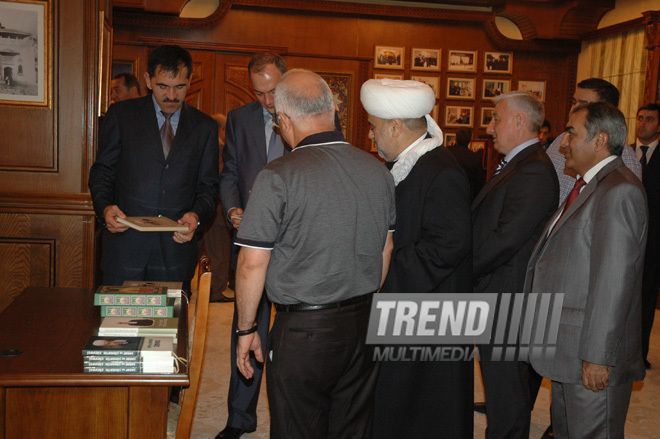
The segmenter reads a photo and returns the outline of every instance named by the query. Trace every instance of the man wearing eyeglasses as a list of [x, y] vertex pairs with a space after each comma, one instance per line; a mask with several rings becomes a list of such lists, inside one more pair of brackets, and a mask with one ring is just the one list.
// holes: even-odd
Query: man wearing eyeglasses
[[[283, 58], [273, 53], [258, 53], [252, 57], [248, 65], [248, 73], [257, 100], [230, 111], [227, 116], [226, 143], [222, 155], [224, 165], [220, 180], [220, 197], [227, 219], [236, 231], [239, 229], [244, 209], [257, 174], [267, 163], [289, 153], [274, 125], [273, 117], [275, 113], [274, 100], [275, 89], [287, 67]], [[257, 425], [256, 414], [262, 371], [252, 359], [255, 370], [254, 378], [245, 380], [236, 370], [236, 338], [235, 333], [237, 321], [235, 311], [232, 325], [231, 354], [231, 373], [228, 400], [229, 415], [225, 429], [218, 434], [217, 438], [239, 438], [243, 433], [255, 431]], [[271, 304], [264, 294], [259, 306], [256, 319], [261, 339], [266, 340], [270, 320]], [[233, 247], [232, 268], [236, 267], [237, 248]], [[262, 350], [265, 356], [265, 342]]]

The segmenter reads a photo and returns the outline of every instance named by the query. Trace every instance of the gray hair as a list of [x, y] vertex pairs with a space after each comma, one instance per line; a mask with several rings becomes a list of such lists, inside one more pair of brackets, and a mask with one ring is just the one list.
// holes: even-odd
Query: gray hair
[[574, 112], [575, 115], [580, 111], [586, 111], [585, 126], [588, 136], [587, 141], [592, 140], [599, 132], [604, 132], [609, 136], [608, 149], [611, 155], [621, 156], [626, 141], [627, 133], [627, 128], [624, 115], [620, 110], [611, 104], [606, 102], [594, 102], [577, 107]]
[[530, 93], [519, 91], [513, 91], [497, 96], [494, 100], [495, 104], [507, 99], [509, 104], [527, 115], [529, 123], [528, 129], [533, 132], [538, 134], [545, 117], [545, 112], [543, 103], [534, 95]]
[[[327, 113], [330, 120], [334, 123], [335, 102], [332, 92], [326, 82], [317, 74], [308, 70], [302, 69], [292, 69], [284, 75], [278, 84], [275, 91], [275, 106], [277, 111], [284, 113], [289, 117], [298, 118], [309, 116], [319, 116]], [[307, 73], [311, 74], [310, 81], [297, 81], [291, 77], [299, 73]]]

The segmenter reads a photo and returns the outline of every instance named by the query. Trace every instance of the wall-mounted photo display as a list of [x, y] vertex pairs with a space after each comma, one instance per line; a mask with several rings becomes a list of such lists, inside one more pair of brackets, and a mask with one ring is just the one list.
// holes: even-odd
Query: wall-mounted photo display
[[51, 33], [51, 17], [50, 6], [53, 2], [34, 0], [21, 1], [17, 0], [10, 1], [0, 1], [0, 25], [1, 31], [0, 40], [0, 105], [46, 109], [51, 107], [51, 73], [52, 69], [50, 31]]
[[374, 79], [384, 79], [403, 80], [405, 75], [401, 74], [390, 74], [378, 73], [374, 73]]
[[400, 69], [404, 69], [405, 47], [383, 46], [375, 46], [374, 57], [374, 68]]
[[440, 61], [441, 49], [412, 48], [411, 59], [411, 70], [423, 70], [440, 71]]
[[540, 101], [545, 101], [545, 91], [546, 81], [527, 81], [519, 80], [518, 83], [518, 91], [528, 92], [535, 95]]
[[467, 78], [447, 77], [447, 86], [446, 99], [456, 99], [471, 100], [475, 99], [475, 79], [471, 78]]
[[482, 107], [481, 109], [481, 113], [480, 126], [484, 128], [487, 127], [492, 119], [493, 115], [494, 107]]
[[447, 147], [450, 146], [454, 145], [456, 142], [456, 134], [454, 133], [449, 133], [445, 132], [444, 135], [444, 141], [443, 146]]
[[476, 72], [477, 51], [452, 50], [448, 50], [448, 60], [447, 69], [448, 71], [465, 72]]
[[495, 73], [499, 74], [508, 73], [512, 73], [512, 66], [513, 60], [512, 53], [500, 52], [485, 52], [484, 61], [484, 73]]
[[508, 92], [510, 88], [510, 80], [494, 79], [483, 79], [482, 98], [485, 99], [491, 99], [491, 100], [500, 95]]
[[435, 94], [436, 99], [438, 99], [440, 95], [439, 94], [439, 78], [440, 77], [436, 76], [411, 75], [411, 80], [418, 81], [426, 84], [430, 86], [433, 90]]
[[471, 127], [473, 123], [473, 117], [474, 107], [456, 106], [447, 106], [445, 116], [445, 126], [466, 127]]
[[474, 152], [483, 152], [486, 146], [486, 141], [484, 140], [473, 140], [469, 145], [469, 149]]

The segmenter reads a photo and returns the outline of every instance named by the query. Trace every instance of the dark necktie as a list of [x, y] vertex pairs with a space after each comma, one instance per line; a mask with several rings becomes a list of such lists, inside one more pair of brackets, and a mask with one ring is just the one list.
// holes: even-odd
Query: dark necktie
[[493, 177], [499, 174], [504, 167], [505, 167], [508, 162], [504, 159], [502, 159], [498, 165], [493, 175]]
[[162, 125], [160, 129], [160, 136], [161, 138], [163, 151], [165, 159], [167, 159], [169, 153], [174, 139], [174, 135], [172, 126], [170, 122], [171, 113], [166, 113], [162, 112], [162, 113], [166, 120]]
[[388, 161], [384, 162], [386, 167], [387, 167], [388, 170], [391, 170], [396, 162], [386, 162]]
[[575, 183], [573, 188], [569, 194], [567, 198], [567, 199], [564, 210], [562, 213], [566, 211], [572, 203], [573, 203], [580, 193], [581, 188], [585, 185], [586, 185], [586, 183], [582, 178], [578, 178]]
[[640, 158], [640, 162], [642, 169], [642, 173], [643, 173], [647, 165], [647, 155], [646, 155], [649, 148], [649, 146], [642, 145], [640, 147], [642, 151], [642, 157]]

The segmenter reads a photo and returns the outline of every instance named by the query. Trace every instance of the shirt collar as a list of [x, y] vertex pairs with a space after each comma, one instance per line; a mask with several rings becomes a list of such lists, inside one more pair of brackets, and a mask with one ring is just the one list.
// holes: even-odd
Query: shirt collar
[[409, 151], [413, 149], [414, 146], [418, 144], [427, 137], [427, 133], [425, 133], [400, 153], [394, 160], [394, 162], [398, 161], [398, 160], [403, 158]]
[[305, 138], [300, 142], [298, 144], [294, 150], [300, 147], [322, 144], [327, 143], [346, 142], [343, 133], [340, 131], [327, 131], [310, 135]]
[[609, 163], [616, 159], [619, 156], [611, 155], [606, 158], [602, 160], [586, 172], [584, 176], [582, 177], [587, 184], [588, 184], [599, 171]]
[[[641, 147], [644, 146], [648, 146], [647, 155], [647, 157], [650, 157], [657, 146], [660, 140], [660, 138], [652, 142], [647, 145], [643, 145], [639, 140], [640, 139], [636, 139], [636, 150], [641, 151]], [[641, 159], [641, 152], [639, 156]]]
[[535, 136], [535, 138], [529, 140], [519, 145], [513, 149], [506, 155], [504, 159], [508, 163], [519, 153], [526, 148], [538, 142], [538, 140]]
[[[159, 127], [165, 122], [165, 117], [154, 96], [152, 92], [152, 101], [154, 105]], [[176, 131], [180, 117], [181, 112], [183, 105], [178, 108], [178, 110], [171, 115], [170, 119], [170, 123], [172, 126], [174, 132], [176, 133]]]

